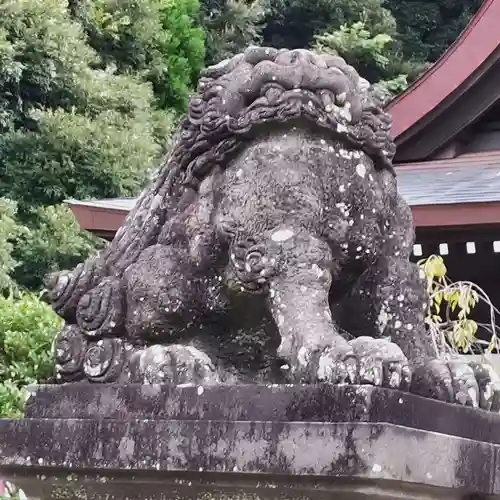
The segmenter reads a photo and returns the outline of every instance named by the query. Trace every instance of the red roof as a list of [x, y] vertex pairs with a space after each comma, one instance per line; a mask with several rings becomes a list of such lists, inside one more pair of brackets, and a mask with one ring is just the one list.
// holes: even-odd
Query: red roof
[[455, 41], [436, 63], [432, 66], [410, 87], [387, 106], [387, 110], [392, 114], [393, 120], [392, 134], [396, 138], [405, 132], [440, 104], [468, 78], [472, 75], [500, 44], [500, 0], [485, 0], [483, 4], [459, 38]]

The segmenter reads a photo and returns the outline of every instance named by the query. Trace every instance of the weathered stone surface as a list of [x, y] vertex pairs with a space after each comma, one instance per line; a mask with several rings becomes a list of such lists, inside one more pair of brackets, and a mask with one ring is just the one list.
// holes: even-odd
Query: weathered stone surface
[[108, 248], [71, 271], [52, 276], [48, 284], [49, 296], [55, 309], [67, 322], [56, 343], [57, 377], [60, 382], [205, 384], [268, 383], [366, 383], [389, 386], [449, 402], [472, 403], [496, 412], [500, 387], [483, 369], [436, 359], [423, 321], [427, 298], [424, 279], [409, 258], [415, 236], [410, 209], [398, 193], [392, 159], [396, 148], [390, 134], [391, 120], [370, 85], [339, 57], [306, 51], [251, 47], [247, 51], [205, 71], [179, 130], [178, 138], [151, 186], [147, 188]]
[[262, 421], [289, 422], [352, 422], [385, 423], [475, 440], [500, 444], [500, 415], [457, 405], [447, 405], [438, 401], [395, 390], [371, 386], [295, 385], [255, 385], [196, 387], [176, 387], [161, 385], [75, 384], [70, 386], [49, 385], [36, 387], [28, 402], [25, 414], [28, 419], [110, 419], [120, 421], [135, 419], [173, 420]]
[[120, 386], [72, 384], [64, 387], [40, 387], [34, 395], [25, 420], [0, 422], [0, 474], [20, 486], [27, 494], [40, 498], [192, 499], [331, 498], [332, 493], [354, 500], [368, 498], [482, 498], [489, 494], [500, 498], [500, 476], [497, 465], [500, 458], [500, 415], [439, 402], [392, 390], [370, 387], [253, 386], [198, 388], [178, 388], [154, 386]]

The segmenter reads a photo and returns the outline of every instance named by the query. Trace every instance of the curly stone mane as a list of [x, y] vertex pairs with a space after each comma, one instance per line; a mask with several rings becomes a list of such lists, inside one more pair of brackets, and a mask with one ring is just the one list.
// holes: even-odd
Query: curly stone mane
[[206, 70], [199, 82], [197, 94], [191, 98], [187, 116], [183, 123], [179, 142], [175, 146], [167, 163], [168, 169], [173, 168], [182, 174], [184, 184], [195, 186], [209, 174], [215, 165], [224, 165], [227, 156], [243, 143], [243, 138], [259, 125], [266, 123], [282, 123], [302, 117], [328, 130], [357, 149], [361, 149], [374, 159], [377, 165], [391, 168], [395, 146], [389, 134], [391, 123], [390, 115], [384, 113], [366, 81], [340, 57], [320, 55], [304, 50], [281, 50], [266, 48], [250, 48], [245, 52]]
[[187, 115], [182, 122], [174, 147], [167, 156], [153, 185], [145, 190], [107, 250], [99, 258], [90, 259], [71, 273], [52, 280], [49, 286], [56, 304], [58, 297], [65, 297], [64, 305], [71, 296], [72, 309], [82, 294], [105, 276], [121, 275], [128, 265], [135, 261], [142, 250], [157, 242], [159, 232], [166, 222], [182, 207], [189, 203], [189, 196], [215, 168], [224, 168], [228, 161], [262, 125], [284, 123], [301, 118], [329, 131], [334, 138], [344, 141], [347, 146], [366, 152], [373, 160], [377, 168], [391, 170], [395, 146], [390, 134], [391, 120], [367, 81], [340, 57], [329, 55], [321, 55], [305, 50], [280, 50], [272, 48], [250, 47], [244, 52], [205, 70], [199, 82], [197, 92], [190, 100]]

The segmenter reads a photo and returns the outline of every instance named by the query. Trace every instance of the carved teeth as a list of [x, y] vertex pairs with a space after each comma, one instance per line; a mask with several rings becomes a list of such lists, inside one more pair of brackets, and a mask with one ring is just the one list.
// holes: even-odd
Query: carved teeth
[[340, 106], [343, 106], [346, 100], [347, 96], [346, 92], [343, 92], [335, 96], [336, 103]]

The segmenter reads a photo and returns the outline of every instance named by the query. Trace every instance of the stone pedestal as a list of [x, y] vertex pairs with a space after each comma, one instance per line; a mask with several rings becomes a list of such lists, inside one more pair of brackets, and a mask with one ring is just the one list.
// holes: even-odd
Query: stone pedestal
[[261, 499], [464, 498], [500, 497], [500, 415], [425, 399], [391, 390], [362, 386], [268, 386], [194, 387], [176, 388], [161, 386], [72, 384], [67, 386], [39, 386], [30, 400], [25, 419], [16, 421], [0, 420], [0, 475], [19, 486], [30, 497], [45, 499], [232, 499]]

